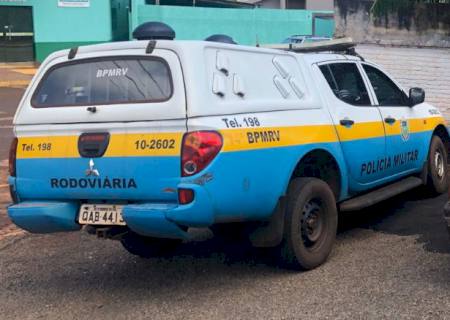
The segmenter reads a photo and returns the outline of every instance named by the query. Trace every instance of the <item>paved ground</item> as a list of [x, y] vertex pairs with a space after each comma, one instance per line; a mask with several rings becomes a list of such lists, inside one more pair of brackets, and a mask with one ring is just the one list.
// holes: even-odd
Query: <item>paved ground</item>
[[36, 67], [34, 64], [26, 63], [12, 63], [8, 64], [0, 63], [0, 87], [20, 87], [27, 86], [32, 78], [36, 71]]
[[227, 243], [214, 239], [184, 244], [173, 257], [148, 260], [142, 260], [128, 255], [117, 242], [98, 240], [81, 233], [34, 236], [28, 235], [0, 249], [0, 313], [6, 319], [79, 319], [83, 318], [146, 319], [413, 319], [450, 319], [450, 246], [439, 214], [446, 198], [420, 199], [420, 193], [409, 194], [374, 209], [343, 217], [335, 249], [329, 261], [323, 267], [307, 273], [295, 273], [277, 268], [270, 254], [235, 243]]
[[2, 233], [6, 233], [3, 229], [9, 222], [4, 213], [4, 207], [9, 200], [9, 195], [7, 192], [6, 180], [8, 168], [8, 158], [10, 143], [13, 136], [12, 127], [12, 119], [15, 111], [24, 91], [23, 89], [9, 88], [0, 88], [0, 240]]
[[[450, 244], [442, 218], [442, 209], [447, 196], [430, 199], [419, 189], [367, 210], [340, 216], [339, 232], [335, 248], [328, 262], [314, 271], [297, 273], [277, 268], [273, 254], [264, 250], [256, 250], [237, 242], [228, 242], [212, 237], [208, 232], [198, 232], [197, 241], [186, 243], [171, 257], [147, 260], [138, 259], [125, 252], [117, 242], [98, 240], [83, 233], [44, 235], [27, 235], [9, 225], [3, 207], [7, 201], [7, 189], [0, 188], [0, 302], [0, 319], [82, 319], [86, 318], [143, 319], [403, 319], [450, 319]], [[0, 89], [1, 117], [10, 117], [23, 91], [13, 89]], [[0, 161], [7, 157], [7, 146], [11, 128], [0, 130]], [[0, 184], [4, 183], [7, 162], [0, 162], [4, 165], [1, 170]], [[9, 120], [3, 120], [3, 126], [9, 127]]]

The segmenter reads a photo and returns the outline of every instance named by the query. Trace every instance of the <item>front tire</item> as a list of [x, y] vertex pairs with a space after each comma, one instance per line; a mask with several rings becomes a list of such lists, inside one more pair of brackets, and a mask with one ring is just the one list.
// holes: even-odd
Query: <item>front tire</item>
[[166, 255], [175, 251], [178, 246], [182, 241], [175, 239], [164, 239], [149, 237], [145, 237], [130, 231], [121, 239], [121, 243], [124, 248], [130, 253], [139, 257], [148, 259], [149, 258], [157, 257]]
[[287, 267], [295, 269], [308, 270], [315, 268], [324, 263], [327, 259], [331, 251], [336, 235], [338, 218], [335, 198], [332, 191], [328, 185], [321, 180], [314, 178], [296, 178], [290, 184], [287, 197], [287, 208], [285, 222], [284, 238], [281, 247], [281, 254], [283, 262]]
[[428, 157], [428, 164], [427, 162], [428, 169], [427, 186], [433, 193], [440, 194], [447, 192], [448, 188], [448, 181], [447, 177], [448, 171], [447, 160], [448, 156], [446, 148], [439, 136], [433, 136], [431, 142]]

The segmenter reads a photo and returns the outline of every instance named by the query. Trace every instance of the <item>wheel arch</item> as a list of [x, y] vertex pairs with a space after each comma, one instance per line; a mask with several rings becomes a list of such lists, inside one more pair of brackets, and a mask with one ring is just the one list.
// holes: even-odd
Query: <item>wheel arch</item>
[[[447, 150], [447, 154], [450, 155], [450, 137], [449, 133], [447, 129], [443, 124], [439, 124], [434, 130], [430, 139], [429, 145], [431, 144], [431, 140], [433, 136], [437, 136], [441, 139], [445, 146]], [[450, 157], [447, 158], [450, 159]], [[449, 161], [450, 163], [450, 160], [448, 160]]]
[[342, 167], [336, 157], [328, 150], [319, 148], [317, 149], [311, 150], [304, 154], [297, 162], [290, 175], [289, 182], [298, 177], [314, 177], [322, 180], [328, 184], [335, 195], [336, 201], [340, 200], [345, 189], [346, 178]]

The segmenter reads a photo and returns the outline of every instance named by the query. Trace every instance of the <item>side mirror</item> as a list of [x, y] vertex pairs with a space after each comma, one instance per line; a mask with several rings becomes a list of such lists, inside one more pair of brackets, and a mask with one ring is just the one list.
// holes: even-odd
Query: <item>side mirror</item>
[[410, 107], [414, 107], [416, 105], [423, 103], [425, 100], [425, 91], [421, 88], [411, 88], [409, 92], [409, 105]]

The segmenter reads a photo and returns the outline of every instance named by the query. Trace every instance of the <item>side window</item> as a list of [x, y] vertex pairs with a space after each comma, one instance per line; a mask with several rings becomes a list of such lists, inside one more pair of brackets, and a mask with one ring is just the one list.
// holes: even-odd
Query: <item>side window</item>
[[338, 92], [338, 88], [334, 78], [328, 65], [321, 65], [320, 68], [322, 72], [330, 87], [335, 94]]
[[398, 87], [388, 76], [379, 70], [371, 66], [363, 64], [363, 66], [366, 73], [371, 83], [377, 97], [379, 106], [408, 106], [408, 99], [405, 93], [401, 90]]
[[349, 104], [359, 106], [369, 106], [371, 104], [368, 92], [361, 75], [356, 64], [352, 63], [335, 63], [331, 64], [319, 66], [330, 87], [337, 98]]

